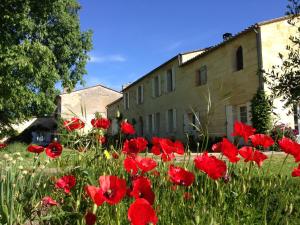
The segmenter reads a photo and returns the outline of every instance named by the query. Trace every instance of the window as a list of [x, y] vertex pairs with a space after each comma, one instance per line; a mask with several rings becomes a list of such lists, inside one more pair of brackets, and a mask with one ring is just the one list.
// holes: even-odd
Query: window
[[154, 119], [153, 121], [154, 117], [153, 119], [153, 114], [149, 114], [148, 117], [148, 130], [149, 134], [152, 134], [154, 131]]
[[295, 130], [298, 130], [299, 132], [299, 128], [300, 120], [299, 122], [300, 112], [300, 105], [294, 105], [294, 118]]
[[197, 72], [196, 70], [196, 84], [197, 86], [201, 85], [205, 85], [207, 82], [207, 68], [206, 66], [202, 66]]
[[144, 93], [143, 89], [143, 85], [139, 85], [141, 86], [138, 86], [136, 96], [137, 100], [137, 104], [142, 104], [143, 102], [144, 95], [143, 97], [144, 94], [143, 91]]
[[176, 130], [176, 110], [174, 109], [170, 109], [166, 111], [166, 131], [169, 132], [175, 132]]
[[190, 125], [190, 130], [194, 130], [192, 131], [196, 130], [196, 127], [194, 126], [198, 125], [195, 123], [197, 122], [196, 115], [194, 113], [190, 113], [188, 114]]
[[164, 81], [165, 85], [164, 84], [165, 88], [165, 93], [167, 93], [171, 92], [175, 90], [175, 71], [173, 67], [172, 69], [168, 69], [166, 72]]
[[126, 110], [129, 109], [129, 92], [126, 92], [124, 95], [124, 107]]
[[144, 134], [144, 128], [143, 117], [140, 116], [139, 119], [139, 126], [140, 136], [143, 136]]
[[153, 97], [159, 97], [161, 94], [161, 81], [160, 76], [156, 76], [152, 81], [152, 93]]
[[236, 70], [238, 71], [243, 69], [243, 50], [241, 46], [239, 47], [238, 48], [236, 52]]
[[247, 106], [240, 106], [239, 109], [239, 118], [240, 122], [245, 123], [249, 122], [248, 121], [248, 117]]
[[158, 112], [159, 113], [155, 113], [155, 133], [158, 134], [159, 134], [160, 130], [160, 113]]

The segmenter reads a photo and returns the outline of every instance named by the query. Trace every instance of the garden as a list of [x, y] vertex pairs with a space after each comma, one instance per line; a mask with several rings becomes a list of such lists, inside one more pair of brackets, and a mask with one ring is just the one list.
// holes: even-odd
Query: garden
[[[300, 161], [300, 144], [288, 137], [280, 136], [275, 137], [256, 133], [254, 127], [235, 121], [233, 136], [235, 141], [233, 143], [225, 137], [209, 149], [201, 149], [196, 153], [192, 153], [188, 146], [177, 140], [155, 137], [150, 140], [136, 136], [134, 127], [126, 121], [121, 121], [118, 139], [112, 139], [106, 135], [111, 123], [108, 119], [97, 117], [91, 121], [93, 128], [87, 133], [82, 132], [86, 123], [76, 117], [64, 122], [64, 146], [56, 140], [46, 147], [16, 143], [1, 145], [0, 160], [0, 224], [89, 224], [117, 225], [130, 224], [134, 225], [177, 224], [191, 225], [204, 224], [300, 224], [300, 188], [300, 166], [296, 163]], [[279, 148], [280, 152], [266, 151], [275, 146]]]

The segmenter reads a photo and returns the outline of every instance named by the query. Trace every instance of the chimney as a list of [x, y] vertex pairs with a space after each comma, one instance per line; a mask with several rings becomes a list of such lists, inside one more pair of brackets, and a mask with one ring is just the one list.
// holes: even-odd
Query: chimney
[[232, 33], [224, 33], [223, 36], [223, 41], [226, 41], [230, 39], [231, 37], [232, 39]]

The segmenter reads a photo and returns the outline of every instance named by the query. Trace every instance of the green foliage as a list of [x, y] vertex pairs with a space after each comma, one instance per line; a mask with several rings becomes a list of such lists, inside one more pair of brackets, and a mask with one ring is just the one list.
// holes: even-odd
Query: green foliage
[[54, 98], [59, 92], [55, 89], [55, 84], [59, 82], [69, 90], [75, 87], [76, 83], [83, 82], [82, 76], [86, 73], [85, 67], [88, 57], [87, 52], [92, 48], [91, 39], [91, 32], [82, 32], [80, 28], [78, 12], [80, 7], [76, 0], [1, 0], [0, 3], [0, 108], [0, 136], [5, 135], [9, 131], [13, 130], [11, 124], [17, 123], [34, 116], [39, 116], [52, 113], [55, 108]]
[[258, 90], [256, 94], [253, 98], [251, 102], [252, 122], [254, 128], [256, 128], [258, 134], [259, 133], [268, 133], [271, 127], [271, 118], [272, 106], [269, 99], [266, 95], [264, 91], [260, 90]]
[[265, 72], [266, 78], [266, 82], [272, 90], [272, 98], [281, 97], [286, 101], [285, 104], [286, 107], [295, 105], [300, 103], [300, 69], [299, 65], [300, 53], [299, 49], [300, 47], [300, 29], [299, 20], [300, 4], [300, 0], [288, 0], [289, 4], [287, 7], [288, 10], [286, 14], [291, 16], [289, 21], [289, 24], [295, 27], [295, 34], [289, 38], [290, 44], [286, 46], [287, 54], [285, 57], [282, 53], [278, 53], [282, 63], [281, 65], [274, 65], [271, 71]]

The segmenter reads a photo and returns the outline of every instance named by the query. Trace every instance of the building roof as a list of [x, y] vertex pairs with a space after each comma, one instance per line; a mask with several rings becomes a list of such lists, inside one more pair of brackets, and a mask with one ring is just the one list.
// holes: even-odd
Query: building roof
[[122, 97], [121, 97], [117, 99], [107, 105], [106, 108], [109, 106], [110, 106], [122, 100], [124, 98]]
[[222, 46], [228, 43], [242, 35], [254, 30], [254, 29], [259, 27], [260, 26], [280, 21], [285, 20], [291, 18], [291, 16], [284, 16], [277, 18], [268, 20], [257, 23], [254, 24], [241, 31], [234, 35], [232, 37], [225, 41], [220, 42], [220, 43], [213, 46], [198, 50], [190, 51], [178, 54], [159, 66], [149, 72], [132, 83], [130, 84], [121, 91], [123, 91], [131, 87], [145, 78], [149, 76], [154, 72], [158, 70], [169, 63], [181, 56], [185, 54], [188, 54], [193, 53], [199, 51], [203, 51], [200, 54], [188, 60], [180, 65], [180, 66], [184, 66], [196, 60], [205, 55], [206, 55]]
[[76, 92], [82, 91], [93, 88], [98, 87], [100, 87], [111, 90], [112, 91], [116, 92], [121, 94], [122, 93], [118, 91], [113, 89], [100, 84], [98, 84], [96, 85], [80, 89], [73, 91], [72, 91], [69, 93], [61, 93], [59, 96], [67, 94], [70, 94]]

